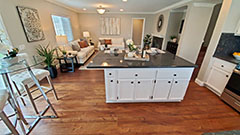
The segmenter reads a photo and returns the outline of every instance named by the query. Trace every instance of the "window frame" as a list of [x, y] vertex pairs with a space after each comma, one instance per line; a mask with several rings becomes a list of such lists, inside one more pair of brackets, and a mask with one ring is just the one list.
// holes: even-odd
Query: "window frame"
[[57, 35], [57, 34], [54, 22], [53, 17], [54, 16], [65, 18], [67, 18], [69, 21], [69, 25], [71, 26], [69, 26], [71, 29], [71, 33], [72, 37], [71, 38], [73, 39], [69, 40], [69, 38], [66, 34], [65, 36], [67, 36], [68, 42], [70, 42], [74, 40], [74, 36], [72, 26], [72, 22], [70, 17], [64, 15], [52, 14], [51, 15], [51, 19], [54, 30], [56, 36], [64, 36], [62, 35]]
[[0, 25], [2, 26], [4, 33], [8, 39], [9, 44], [3, 44], [5, 45], [12, 46], [12, 43], [9, 35], [4, 22], [1, 14], [0, 15]]

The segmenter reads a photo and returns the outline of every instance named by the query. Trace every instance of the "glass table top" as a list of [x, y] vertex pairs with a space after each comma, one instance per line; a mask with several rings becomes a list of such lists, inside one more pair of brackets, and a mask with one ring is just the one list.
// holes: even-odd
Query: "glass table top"
[[25, 70], [30, 67], [36, 67], [36, 66], [44, 64], [44, 60], [45, 60], [44, 58], [40, 58], [40, 57], [36, 59], [30, 60], [22, 59], [20, 60], [16, 57], [12, 59], [0, 59], [0, 74], [9, 73], [17, 72], [23, 70]]

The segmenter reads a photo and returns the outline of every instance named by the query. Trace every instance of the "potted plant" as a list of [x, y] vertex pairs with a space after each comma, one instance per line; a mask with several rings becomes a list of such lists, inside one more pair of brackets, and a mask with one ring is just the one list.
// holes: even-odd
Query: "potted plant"
[[177, 41], [177, 37], [173, 35], [174, 36], [170, 36], [171, 42], [176, 43]]
[[44, 63], [46, 64], [45, 70], [46, 68], [50, 73], [51, 78], [56, 78], [57, 76], [57, 72], [56, 65], [54, 63], [55, 60], [54, 51], [56, 51], [56, 48], [52, 49], [49, 48], [49, 43], [47, 46], [43, 46], [39, 45], [39, 48], [36, 49], [38, 54], [43, 57], [45, 57]]
[[134, 55], [134, 51], [138, 50], [137, 49], [136, 45], [135, 47], [133, 40], [132, 42], [132, 39], [128, 39], [126, 42], [127, 45], [129, 49], [128, 56], [129, 57], [133, 57]]
[[62, 53], [64, 58], [65, 57], [67, 56], [67, 51], [65, 49], [61, 49], [60, 47], [58, 48]]
[[151, 34], [146, 34], [146, 35], [143, 40], [144, 44], [144, 49], [148, 50], [149, 48], [150, 50], [150, 45], [152, 42], [152, 38]]

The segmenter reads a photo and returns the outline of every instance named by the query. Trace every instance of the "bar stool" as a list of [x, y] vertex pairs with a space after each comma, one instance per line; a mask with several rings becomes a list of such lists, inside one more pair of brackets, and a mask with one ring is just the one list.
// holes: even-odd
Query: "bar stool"
[[[12, 75], [11, 78], [16, 88], [19, 95], [20, 96], [23, 103], [25, 106], [25, 103], [23, 97], [27, 95], [28, 96], [36, 114], [39, 114], [39, 112], [34, 101], [35, 100], [43, 96], [41, 95], [39, 95], [33, 98], [32, 93], [40, 89], [38, 87], [35, 89], [31, 90], [29, 89], [35, 85], [34, 81], [29, 74], [28, 71], [23, 71], [25, 72], [22, 72]], [[41, 81], [46, 78], [48, 82], [49, 86], [50, 87], [41, 86], [41, 88], [46, 90], [45, 92], [46, 94], [50, 92], [52, 90], [55, 97], [57, 101], [58, 99], [58, 97], [55, 89], [51, 79], [49, 71], [48, 71], [44, 69], [32, 69], [33, 74], [35, 75], [38, 81]], [[21, 86], [20, 88], [18, 87]]]
[[[13, 108], [13, 106], [10, 102], [9, 98], [9, 94], [8, 94], [7, 90], [3, 89], [5, 90], [0, 90], [0, 117], [1, 119], [9, 129], [12, 133], [12, 134], [17, 135], [19, 135], [19, 133], [16, 129], [16, 124], [15, 122], [15, 126], [12, 123], [8, 118], [8, 117], [4, 111], [4, 108], [8, 100], [10, 104]], [[20, 125], [22, 129], [24, 134], [25, 134], [25, 130], [21, 121], [20, 120]], [[17, 113], [16, 111], [14, 115], [18, 114]], [[18, 119], [17, 117], [16, 120]]]

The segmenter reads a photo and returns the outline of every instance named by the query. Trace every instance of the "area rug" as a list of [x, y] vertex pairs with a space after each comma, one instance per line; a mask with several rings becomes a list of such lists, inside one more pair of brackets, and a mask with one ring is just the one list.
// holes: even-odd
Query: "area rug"
[[213, 133], [205, 133], [201, 135], [240, 135], [240, 130], [234, 130], [230, 131], [226, 131]]
[[88, 62], [85, 62], [83, 66], [82, 64], [79, 68], [79, 70], [102, 70], [100, 69], [88, 69], [87, 67], [88, 65], [97, 54], [99, 52], [95, 52], [87, 61]]

